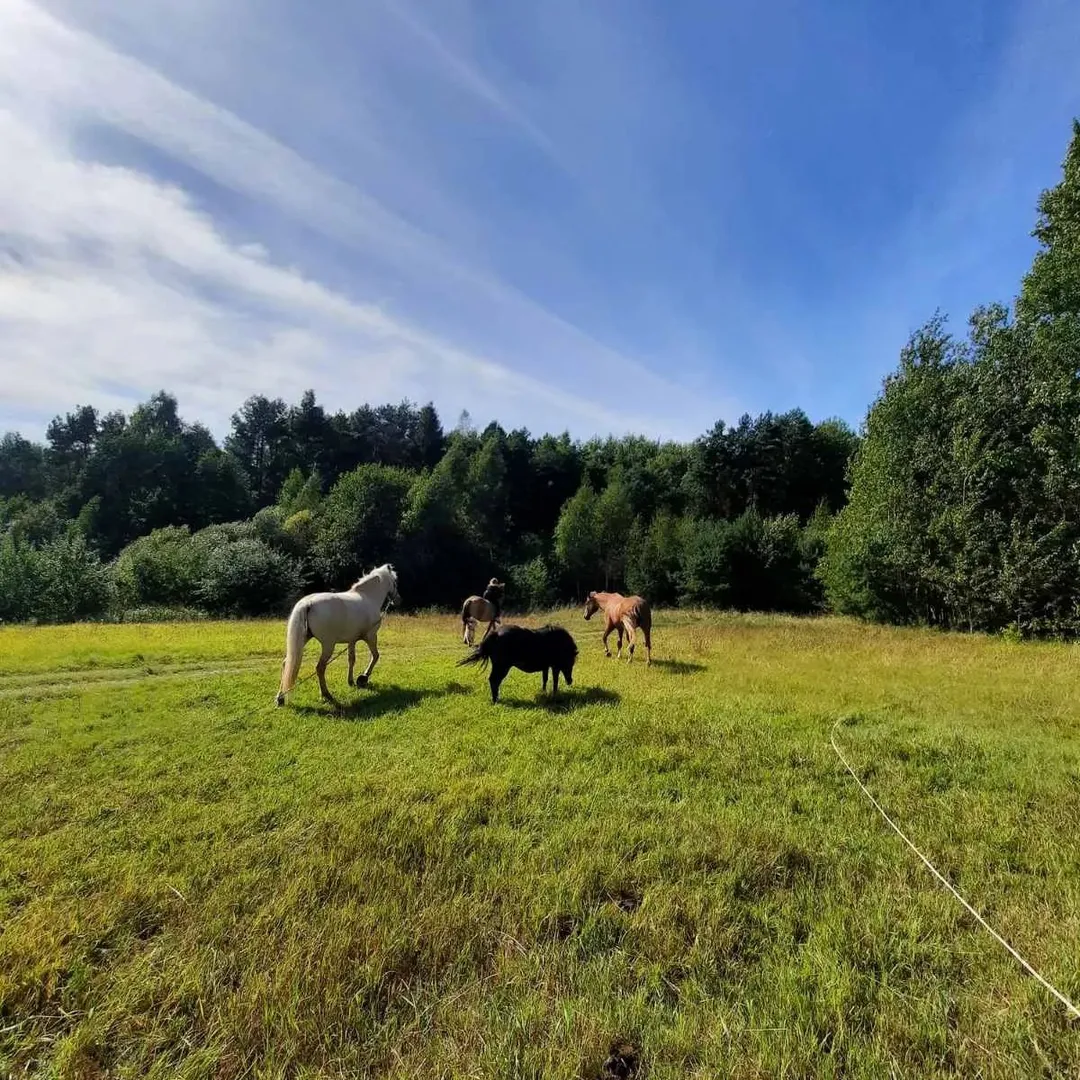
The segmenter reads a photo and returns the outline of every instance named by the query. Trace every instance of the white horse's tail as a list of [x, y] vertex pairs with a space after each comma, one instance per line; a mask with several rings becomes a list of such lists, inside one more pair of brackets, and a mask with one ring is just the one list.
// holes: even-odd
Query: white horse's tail
[[300, 666], [304, 649], [309, 637], [308, 614], [309, 604], [300, 601], [294, 607], [288, 620], [286, 634], [286, 654], [283, 666], [280, 689], [278, 697], [279, 703], [284, 700], [284, 695], [294, 687]]

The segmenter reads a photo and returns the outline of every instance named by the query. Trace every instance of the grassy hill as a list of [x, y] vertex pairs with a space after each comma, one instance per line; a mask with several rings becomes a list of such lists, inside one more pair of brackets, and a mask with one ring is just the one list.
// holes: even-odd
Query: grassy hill
[[[74, 1077], [595, 1077], [636, 1070], [637, 1077], [1071, 1076], [1080, 1057], [1080, 1026], [975, 924], [886, 827], [835, 758], [828, 736], [836, 720], [843, 751], [884, 807], [995, 927], [1072, 1000], [1080, 999], [1080, 679], [1075, 648], [866, 627], [848, 621], [659, 613], [651, 669], [604, 659], [597, 628], [570, 611], [552, 617], [572, 629], [581, 651], [573, 688], [553, 703], [539, 696], [539, 676], [511, 673], [494, 708], [481, 673], [453, 666], [464, 652], [456, 619], [389, 617], [371, 688], [349, 692], [342, 660], [330, 667], [329, 684], [350, 707], [337, 716], [321, 704], [312, 679], [280, 710], [273, 706], [284, 638], [284, 622], [0, 629], [0, 1075]], [[635, 1048], [607, 1062], [616, 1041]]]

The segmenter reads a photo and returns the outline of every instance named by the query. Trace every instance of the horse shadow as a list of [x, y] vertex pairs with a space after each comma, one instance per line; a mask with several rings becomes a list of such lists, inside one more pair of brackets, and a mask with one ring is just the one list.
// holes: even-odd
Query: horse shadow
[[593, 705], [602, 704], [618, 704], [621, 700], [621, 696], [613, 691], [600, 687], [590, 687], [579, 690], [561, 690], [557, 696], [540, 692], [532, 699], [508, 699], [501, 696], [498, 705], [514, 709], [541, 709], [547, 712], [563, 714]]
[[684, 675], [696, 673], [707, 670], [706, 665], [695, 661], [664, 659], [653, 659], [651, 666], [656, 667], [675, 675]]
[[375, 684], [358, 691], [356, 697], [347, 701], [339, 701], [336, 707], [327, 702], [294, 705], [295, 711], [302, 714], [315, 715], [352, 721], [371, 722], [387, 714], [404, 712], [426, 700], [469, 692], [467, 688], [458, 683], [450, 682], [443, 688], [414, 688], [388, 684]]

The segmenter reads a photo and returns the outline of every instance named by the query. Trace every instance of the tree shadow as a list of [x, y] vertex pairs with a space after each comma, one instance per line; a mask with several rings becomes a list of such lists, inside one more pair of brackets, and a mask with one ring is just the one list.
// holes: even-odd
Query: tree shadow
[[315, 704], [299, 704], [292, 707], [296, 712], [308, 715], [317, 715], [344, 720], [370, 722], [388, 713], [403, 712], [426, 700], [456, 694], [468, 693], [468, 689], [460, 684], [451, 682], [444, 688], [413, 688], [387, 684], [376, 684], [356, 691], [357, 696], [351, 700], [340, 701], [336, 708], [326, 701]]
[[508, 699], [503, 696], [501, 690], [498, 705], [516, 709], [540, 709], [554, 713], [569, 713], [591, 705], [604, 704], [618, 704], [621, 700], [621, 696], [613, 691], [600, 687], [592, 687], [580, 690], [560, 690], [559, 695], [554, 697], [549, 693], [540, 692], [532, 699]]
[[654, 659], [651, 666], [660, 668], [672, 674], [681, 675], [691, 674], [707, 670], [706, 665], [693, 661], [665, 659]]

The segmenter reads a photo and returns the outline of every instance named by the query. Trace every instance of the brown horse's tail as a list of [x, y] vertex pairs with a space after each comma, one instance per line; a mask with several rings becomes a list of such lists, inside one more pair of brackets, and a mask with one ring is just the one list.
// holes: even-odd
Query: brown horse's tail
[[647, 603], [641, 606], [638, 617], [639, 621], [639, 627], [642, 631], [645, 643], [647, 649], [651, 649], [651, 609]]

